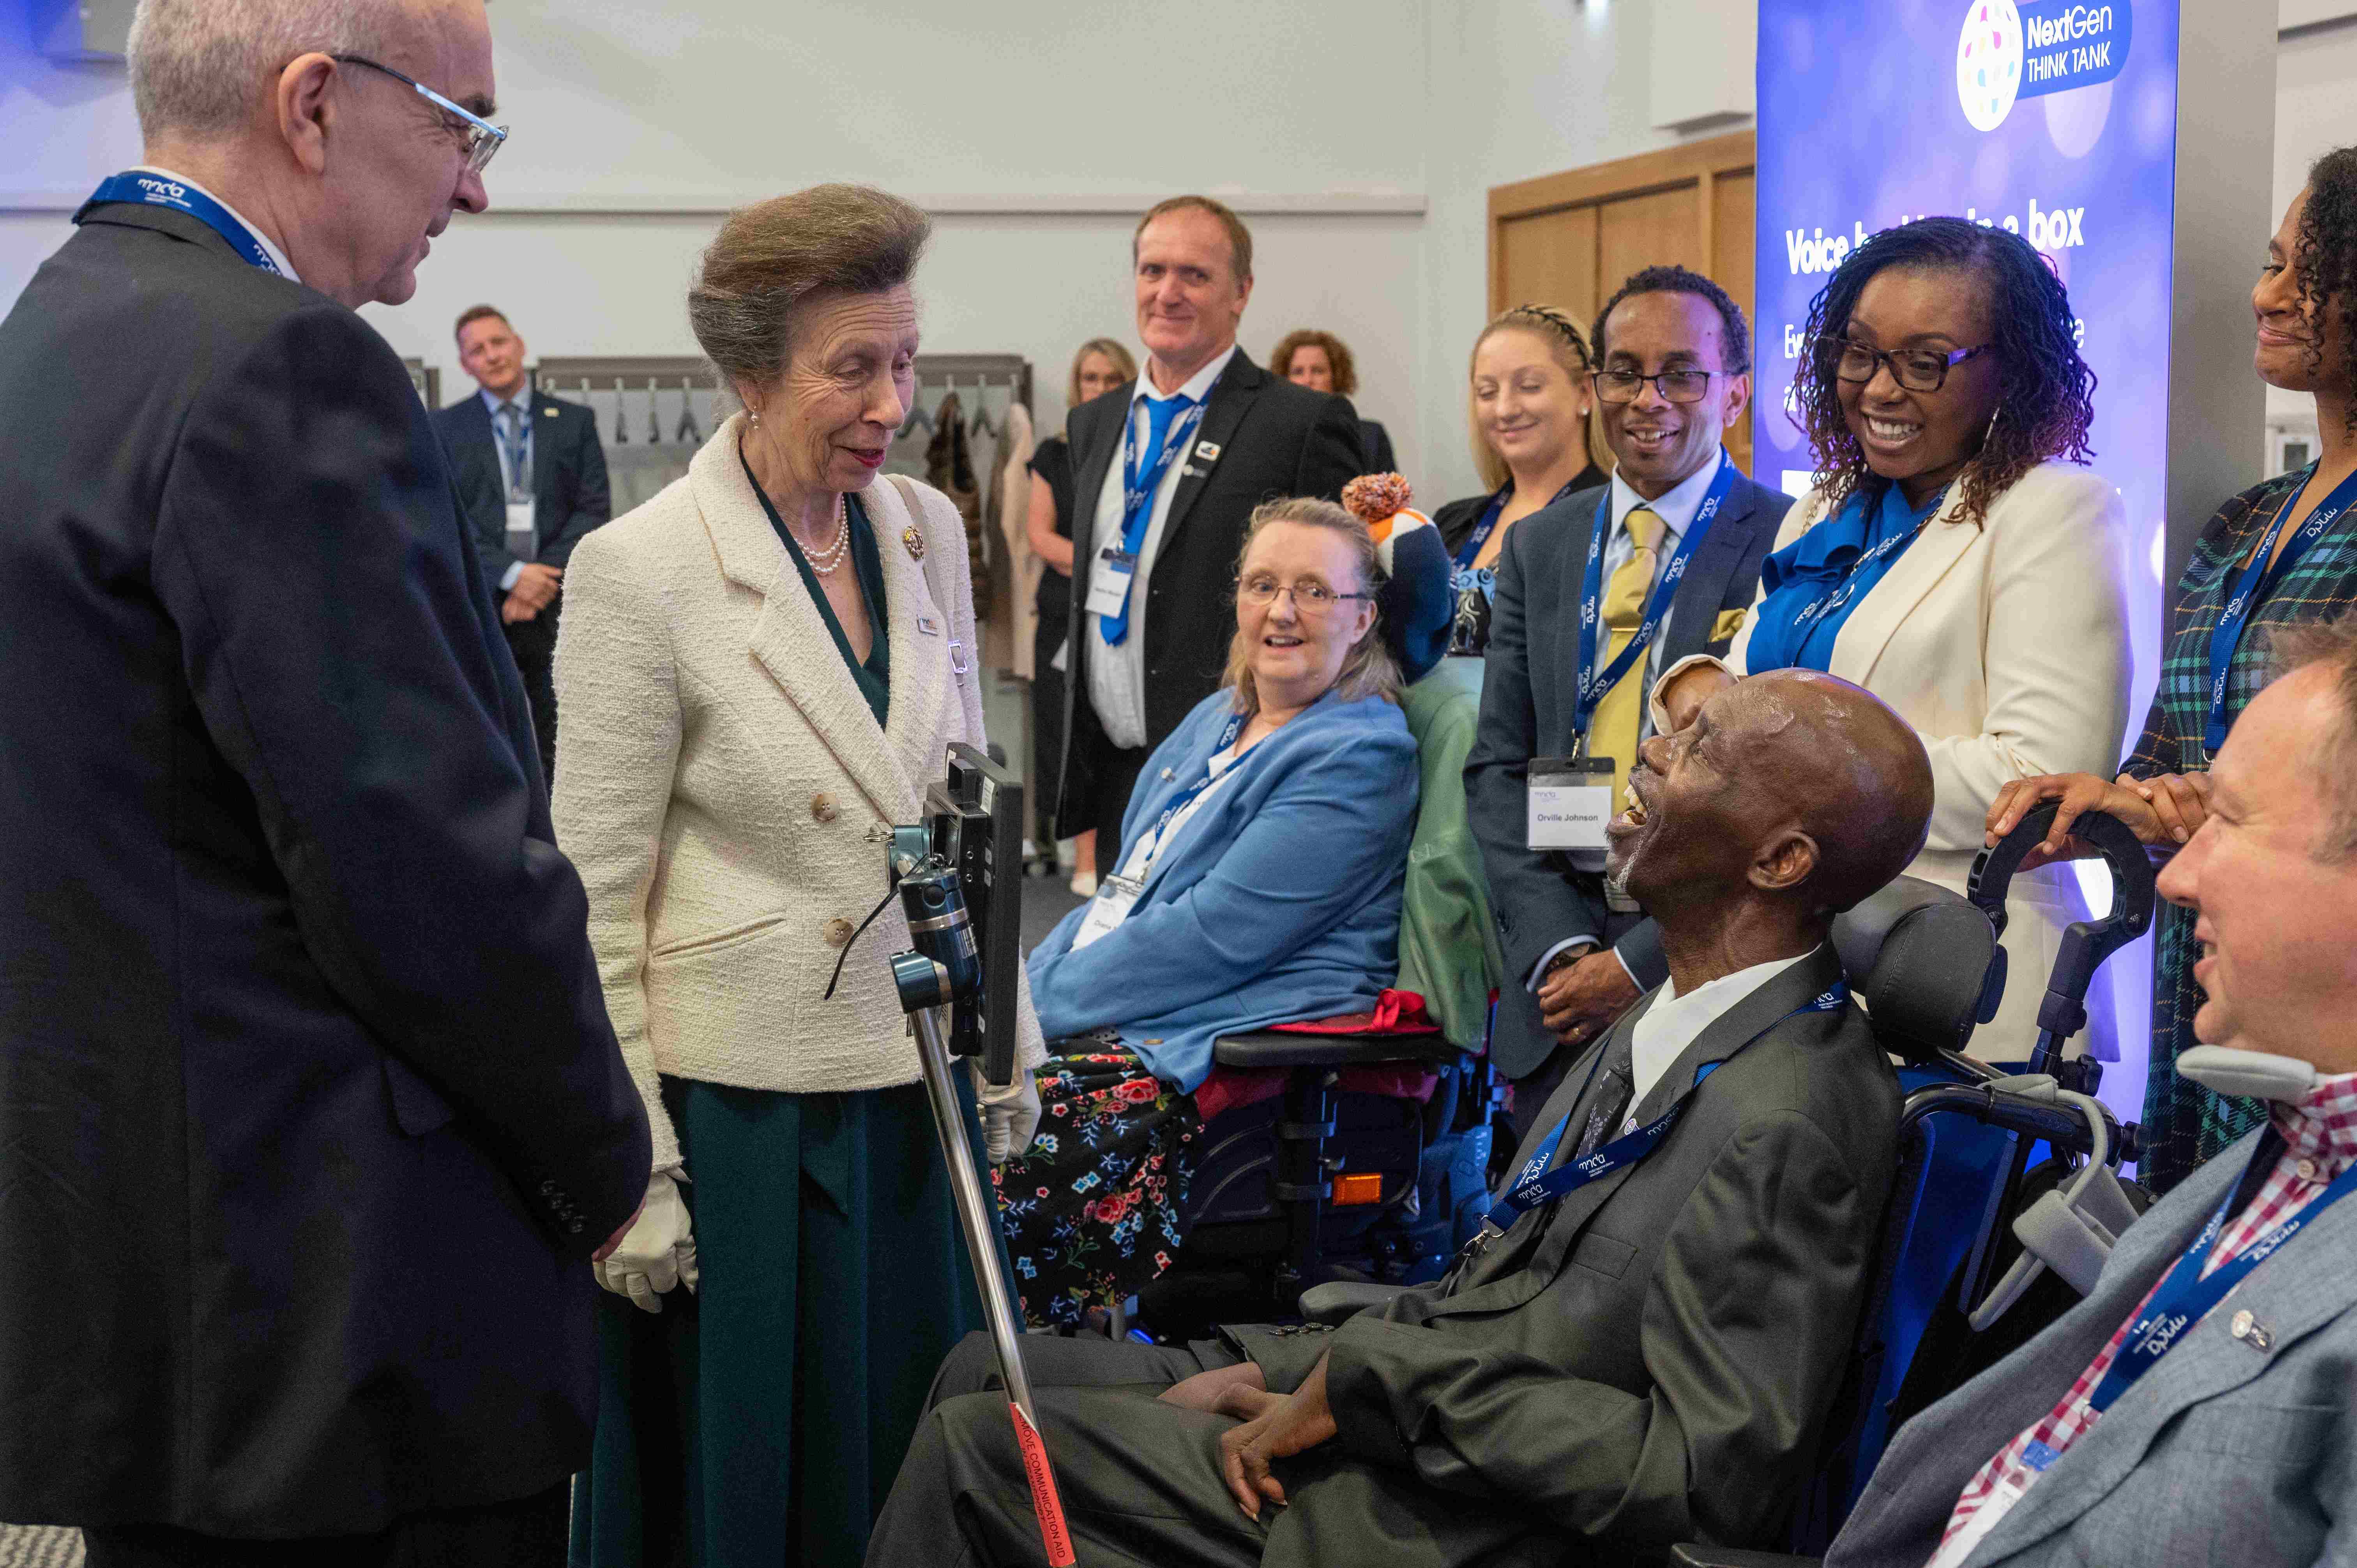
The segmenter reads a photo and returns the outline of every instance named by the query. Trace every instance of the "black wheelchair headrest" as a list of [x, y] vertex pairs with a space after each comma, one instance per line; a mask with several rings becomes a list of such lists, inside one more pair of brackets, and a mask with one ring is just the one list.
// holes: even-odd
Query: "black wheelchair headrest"
[[1993, 974], [1997, 932], [1986, 915], [1965, 897], [1929, 882], [1903, 875], [1835, 919], [1833, 940], [1853, 990], [1865, 1004], [1879, 1043], [1911, 1064], [1936, 1061], [1941, 1050], [1962, 1050], [1976, 1023], [1993, 1014], [1995, 998], [1985, 995], [1993, 981], [2001, 983], [2001, 972]]

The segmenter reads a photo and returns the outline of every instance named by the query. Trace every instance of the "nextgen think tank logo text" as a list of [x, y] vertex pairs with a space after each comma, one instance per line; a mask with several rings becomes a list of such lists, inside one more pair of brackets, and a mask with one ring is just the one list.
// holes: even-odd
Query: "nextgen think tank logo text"
[[1992, 132], [2005, 122], [2018, 100], [2099, 84], [2116, 78], [2125, 65], [2133, 31], [2133, 0], [1971, 0], [1959, 37], [1955, 64], [1959, 103], [1968, 122], [1978, 131]]

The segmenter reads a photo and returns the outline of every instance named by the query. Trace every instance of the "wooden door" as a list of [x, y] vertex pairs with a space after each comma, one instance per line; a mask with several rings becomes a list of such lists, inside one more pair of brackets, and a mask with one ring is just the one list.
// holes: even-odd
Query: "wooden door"
[[[1754, 135], [1745, 131], [1612, 162], [1492, 188], [1489, 195], [1491, 311], [1524, 302], [1549, 303], [1587, 324], [1625, 278], [1648, 264], [1680, 264], [1717, 280], [1751, 318], [1754, 302]], [[1752, 456], [1749, 411], [1726, 434], [1729, 453], [1749, 472]], [[1758, 324], [1753, 321], [1753, 358], [1759, 358]]]

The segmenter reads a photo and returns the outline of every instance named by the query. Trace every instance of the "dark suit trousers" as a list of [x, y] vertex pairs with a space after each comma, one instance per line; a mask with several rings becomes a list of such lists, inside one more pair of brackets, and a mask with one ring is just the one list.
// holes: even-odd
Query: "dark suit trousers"
[[371, 1535], [267, 1540], [229, 1540], [159, 1525], [94, 1528], [84, 1530], [88, 1568], [565, 1568], [569, 1482], [517, 1501], [426, 1511], [403, 1517], [386, 1530]]
[[1100, 877], [1119, 872], [1123, 821], [1134, 789], [1152, 753], [1150, 747], [1115, 748], [1108, 745], [1099, 753], [1096, 762], [1096, 865]]
[[[1243, 1516], [1220, 1477], [1218, 1441], [1235, 1420], [1160, 1403], [1157, 1395], [1182, 1379], [1238, 1359], [1216, 1341], [1167, 1348], [1079, 1337], [1027, 1336], [1021, 1344], [1076, 1556], [1084, 1564], [1165, 1568], [1247, 1568], [1261, 1562], [1266, 1530]], [[949, 1568], [1045, 1563], [1045, 1553], [988, 1338], [974, 1333], [947, 1357], [932, 1388], [931, 1403], [870, 1541], [866, 1568]]]
[[556, 730], [556, 709], [553, 681], [553, 666], [562, 601], [561, 595], [531, 620], [503, 624], [502, 628], [523, 681], [545, 779], [553, 786]]

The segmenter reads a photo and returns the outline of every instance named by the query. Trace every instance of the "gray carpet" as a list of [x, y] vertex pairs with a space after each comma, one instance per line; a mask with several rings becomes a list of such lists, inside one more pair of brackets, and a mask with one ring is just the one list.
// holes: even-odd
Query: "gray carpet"
[[61, 1527], [0, 1525], [0, 1568], [80, 1568], [85, 1557], [80, 1530]]

